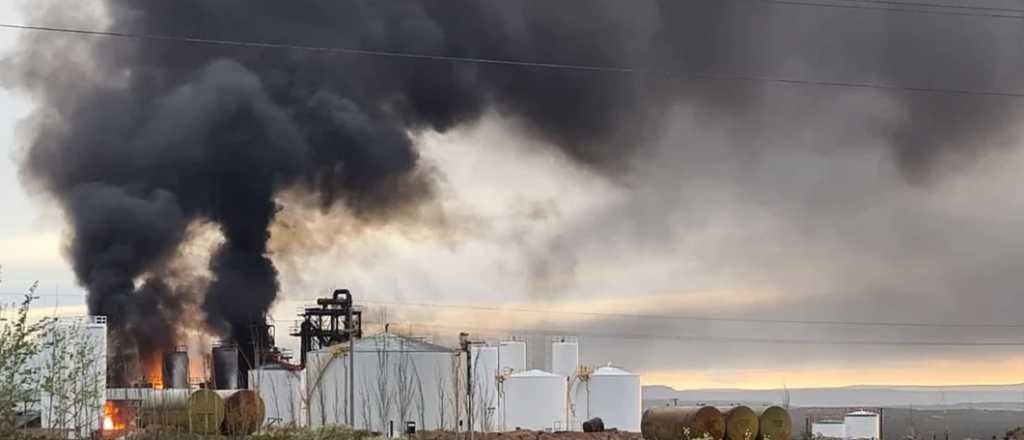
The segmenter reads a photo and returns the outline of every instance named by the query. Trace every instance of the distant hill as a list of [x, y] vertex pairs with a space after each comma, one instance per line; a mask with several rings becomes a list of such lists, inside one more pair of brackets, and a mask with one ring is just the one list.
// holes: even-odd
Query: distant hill
[[[847, 407], [884, 407], [985, 408], [1017, 410], [1024, 410], [1024, 384], [1005, 385], [911, 386], [880, 386], [866, 385], [835, 388], [813, 388], [789, 389], [790, 406], [816, 407], [842, 406]], [[724, 404], [733, 403], [756, 404], [777, 404], [783, 402], [785, 393], [782, 389], [766, 390], [719, 389], [678, 390], [662, 385], [643, 386], [643, 397], [646, 406], [657, 406], [677, 398], [680, 404], [707, 403]]]

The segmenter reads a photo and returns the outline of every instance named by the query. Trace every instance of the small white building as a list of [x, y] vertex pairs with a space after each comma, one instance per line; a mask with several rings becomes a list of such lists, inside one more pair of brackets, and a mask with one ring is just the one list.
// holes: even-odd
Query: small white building
[[880, 415], [876, 413], [867, 411], [856, 411], [848, 414], [844, 417], [844, 422], [846, 433], [845, 438], [851, 440], [876, 440], [880, 438]]
[[840, 420], [820, 420], [812, 423], [811, 431], [813, 436], [816, 438], [833, 439], [838, 440], [846, 438], [846, 427], [844, 421]]
[[506, 430], [528, 429], [533, 430], [558, 429], [563, 425], [566, 415], [567, 383], [564, 376], [545, 372], [538, 370], [531, 370], [510, 375], [503, 382], [503, 407], [504, 425]]

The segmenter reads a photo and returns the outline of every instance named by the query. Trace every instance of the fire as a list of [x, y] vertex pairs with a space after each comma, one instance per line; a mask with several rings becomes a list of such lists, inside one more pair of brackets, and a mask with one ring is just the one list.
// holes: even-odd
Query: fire
[[151, 383], [153, 388], [158, 389], [163, 389], [162, 370], [159, 359], [156, 359], [147, 363], [146, 372], [146, 379]]
[[105, 432], [116, 431], [125, 429], [125, 425], [121, 419], [123, 415], [118, 407], [116, 407], [112, 401], [107, 401], [104, 407], [102, 430]]
[[115, 427], [113, 417], [110, 415], [104, 415], [103, 424], [103, 430], [106, 431], [110, 431], [115, 430]]

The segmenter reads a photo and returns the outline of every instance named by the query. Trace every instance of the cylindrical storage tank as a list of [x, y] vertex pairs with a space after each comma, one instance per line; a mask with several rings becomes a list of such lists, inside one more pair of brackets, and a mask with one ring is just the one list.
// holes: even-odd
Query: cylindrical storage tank
[[567, 383], [564, 376], [545, 372], [538, 370], [531, 370], [510, 375], [504, 382], [504, 405], [505, 427], [508, 430], [526, 429], [531, 430], [540, 430], [551, 429], [557, 426], [562, 426], [566, 415], [566, 401]]
[[[640, 376], [617, 367], [607, 366], [597, 369], [591, 374], [589, 381], [577, 386], [583, 386], [587, 388], [583, 396], [585, 402], [576, 401], [577, 414], [582, 407], [586, 412], [582, 416], [587, 419], [599, 416], [603, 421], [606, 429], [617, 429], [621, 431], [640, 432], [642, 403]], [[578, 401], [580, 395], [578, 387], [573, 394]]]
[[[498, 394], [497, 381], [499, 358], [498, 346], [476, 345], [471, 348], [473, 385], [474, 424], [476, 429], [487, 431], [495, 429], [498, 419]], [[488, 418], [489, 422], [479, 415], [482, 411], [493, 416]]]
[[189, 360], [188, 353], [184, 351], [164, 352], [163, 359], [162, 378], [163, 388], [170, 389], [188, 389]]
[[253, 434], [262, 426], [266, 415], [266, 408], [263, 400], [255, 391], [243, 389], [241, 390], [222, 390], [217, 392], [224, 400], [224, 410], [223, 433], [236, 436]]
[[768, 440], [789, 439], [792, 432], [792, 421], [790, 415], [786, 409], [778, 406], [770, 406], [765, 408], [755, 409], [759, 419], [759, 430], [757, 439], [762, 440]]
[[503, 341], [499, 343], [499, 351], [498, 355], [499, 359], [499, 371], [503, 373], [510, 372], [514, 373], [526, 370], [526, 342], [513, 340], [511, 341]]
[[725, 438], [728, 440], [752, 440], [756, 439], [759, 431], [759, 419], [756, 413], [749, 407], [740, 405], [722, 411], [725, 422]]
[[713, 440], [720, 440], [724, 439], [725, 422], [721, 412], [714, 407], [705, 406], [701, 407], [662, 407], [648, 409], [643, 413], [641, 427], [642, 435], [645, 440], [688, 440], [701, 438], [706, 436]]
[[194, 391], [174, 389], [154, 390], [145, 396], [142, 402], [142, 414], [140, 418], [143, 427], [156, 425], [175, 428], [184, 431], [198, 434], [209, 435], [219, 434], [224, 418], [224, 401], [218, 394], [210, 390], [200, 390]]
[[552, 342], [552, 373], [567, 376], [575, 376], [579, 361], [579, 346], [576, 338], [559, 338]]
[[[256, 391], [263, 401], [266, 411], [265, 423], [277, 426], [300, 426], [304, 421], [301, 412], [304, 389], [303, 371], [285, 368], [272, 364], [259, 369], [250, 370], [248, 384], [249, 388]], [[310, 396], [311, 400], [320, 395]]]
[[238, 378], [239, 370], [238, 365], [239, 357], [237, 348], [233, 346], [217, 346], [212, 349], [213, 382], [214, 388], [220, 390], [224, 390], [237, 389], [239, 384]]
[[818, 439], [818, 438], [834, 440], [846, 439], [846, 435], [845, 422], [838, 420], [821, 420], [812, 423], [811, 433], [814, 438]]
[[876, 413], [865, 411], [856, 411], [847, 414], [844, 418], [846, 434], [846, 438], [852, 440], [859, 440], [876, 439], [880, 438], [880, 416]]

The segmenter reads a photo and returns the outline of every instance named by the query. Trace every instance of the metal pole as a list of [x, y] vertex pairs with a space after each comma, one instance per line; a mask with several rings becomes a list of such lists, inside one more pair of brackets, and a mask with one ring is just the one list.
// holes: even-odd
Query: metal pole
[[355, 418], [354, 413], [354, 367], [355, 345], [355, 333], [354, 329], [349, 329], [349, 351], [350, 349], [349, 360], [348, 395], [349, 401], [348, 410], [349, 426], [354, 429], [354, 422]]
[[467, 395], [468, 399], [467, 406], [467, 417], [469, 440], [474, 440], [474, 430], [472, 414], [473, 408], [473, 401], [472, 366], [471, 344], [466, 343], [467, 363]]

